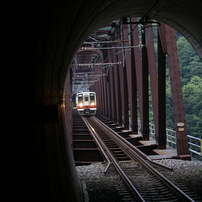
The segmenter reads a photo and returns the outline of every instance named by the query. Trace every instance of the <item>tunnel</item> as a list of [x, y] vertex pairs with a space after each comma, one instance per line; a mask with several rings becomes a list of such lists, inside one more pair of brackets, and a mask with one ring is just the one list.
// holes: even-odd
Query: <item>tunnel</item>
[[202, 59], [202, 4], [200, 0], [118, 0], [80, 0], [74, 1], [60, 0], [57, 1], [5, 2], [1, 9], [1, 107], [1, 194], [2, 201], [82, 201], [82, 194], [74, 163], [66, 121], [70, 115], [64, 107], [64, 92], [68, 69], [77, 50], [89, 34], [107, 23], [128, 16], [138, 17], [147, 16], [168, 24], [182, 34], [192, 45]]

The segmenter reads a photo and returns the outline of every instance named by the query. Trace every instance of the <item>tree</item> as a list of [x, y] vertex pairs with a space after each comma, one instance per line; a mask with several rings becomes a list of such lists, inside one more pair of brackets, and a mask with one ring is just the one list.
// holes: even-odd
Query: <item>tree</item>
[[181, 71], [182, 83], [184, 85], [190, 81], [193, 75], [194, 76], [198, 76], [202, 78], [202, 65], [200, 60], [198, 56], [193, 48], [189, 42], [182, 36], [178, 34], [178, 38], [177, 43], [178, 48], [179, 62]]
[[186, 84], [183, 88], [183, 92], [185, 109], [186, 118], [187, 124], [188, 134], [202, 138], [202, 79], [198, 76], [194, 76], [190, 79], [192, 80]]

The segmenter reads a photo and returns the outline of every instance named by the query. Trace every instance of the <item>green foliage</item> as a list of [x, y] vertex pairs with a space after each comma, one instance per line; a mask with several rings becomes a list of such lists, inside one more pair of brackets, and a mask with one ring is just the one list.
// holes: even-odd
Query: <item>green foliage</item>
[[187, 124], [188, 134], [198, 137], [202, 138], [202, 79], [198, 76], [194, 76], [190, 79], [192, 80], [185, 85], [184, 85], [183, 89], [184, 101], [186, 118]]
[[[177, 41], [179, 61], [181, 77], [185, 111], [188, 134], [202, 139], [202, 63], [196, 52], [188, 41], [184, 37], [177, 33]], [[170, 85], [169, 70], [168, 66], [166, 72], [167, 77], [166, 82], [166, 126], [167, 128], [175, 130], [174, 125], [174, 116], [172, 102], [172, 98]], [[153, 122], [153, 119], [151, 93], [150, 94], [150, 122]], [[154, 45], [156, 53], [157, 55], [157, 40], [156, 42], [157, 33], [154, 29], [155, 43]]]
[[181, 70], [182, 84], [185, 85], [191, 80], [192, 76], [198, 76], [202, 78], [202, 65], [200, 60], [194, 49], [193, 49], [191, 45], [183, 36], [179, 36], [177, 42], [179, 59], [180, 67]]
[[175, 129], [174, 126], [174, 115], [172, 107], [172, 98], [170, 85], [170, 81], [171, 80], [167, 79], [166, 84], [166, 127], [173, 130]]

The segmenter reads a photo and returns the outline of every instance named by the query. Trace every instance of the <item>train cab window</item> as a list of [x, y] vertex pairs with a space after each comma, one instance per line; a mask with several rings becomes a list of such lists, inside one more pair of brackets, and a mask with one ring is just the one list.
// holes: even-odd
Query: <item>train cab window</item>
[[85, 98], [85, 102], [88, 102], [88, 96], [83, 97]]
[[90, 94], [90, 101], [92, 102], [93, 101], [94, 102], [95, 101], [95, 97], [94, 94]]
[[83, 102], [83, 96], [84, 95], [80, 94], [78, 96], [78, 102]]

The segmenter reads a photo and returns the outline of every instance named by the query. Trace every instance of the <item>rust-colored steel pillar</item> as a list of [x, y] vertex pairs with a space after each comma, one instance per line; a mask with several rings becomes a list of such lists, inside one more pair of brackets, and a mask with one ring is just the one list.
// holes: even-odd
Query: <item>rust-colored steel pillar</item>
[[102, 110], [101, 97], [102, 99], [101, 90], [101, 80], [100, 79], [95, 83], [97, 84], [96, 87], [97, 97], [96, 95], [97, 99], [97, 104], [98, 112], [102, 114]]
[[[121, 94], [122, 112], [122, 122], [124, 126], [125, 129], [129, 129], [129, 115], [128, 98], [128, 94], [127, 77], [126, 71], [125, 54], [130, 50], [122, 48], [119, 52], [118, 56], [120, 64], [119, 63], [120, 78]], [[124, 39], [123, 34], [123, 29], [127, 29], [127, 25], [120, 25], [120, 38], [118, 38], [122, 40]], [[124, 43], [122, 41], [122, 47], [124, 47]]]
[[106, 71], [106, 66], [104, 70], [105, 76], [104, 75], [105, 87], [105, 103], [106, 107], [105, 108], [106, 112], [104, 113], [106, 113], [106, 117], [109, 117], [109, 110], [108, 106], [109, 108], [108, 101], [109, 103], [108, 99], [109, 101], [108, 94], [108, 85]]
[[[137, 93], [136, 74], [135, 69], [134, 54], [134, 50], [132, 47], [129, 51], [129, 49], [125, 51], [125, 59], [126, 57], [125, 67], [127, 71], [127, 78], [128, 96], [129, 103], [130, 117], [130, 128], [133, 134], [137, 134], [138, 132], [138, 127], [137, 108]], [[131, 24], [130, 27], [127, 25], [123, 25], [123, 35], [125, 40], [125, 38], [127, 39], [130, 34], [130, 38], [132, 37], [131, 30]], [[130, 42], [132, 43], [129, 43], [129, 39], [128, 41], [124, 41], [124, 46], [127, 46], [132, 45], [133, 47], [132, 39]]]
[[[107, 75], [108, 91], [108, 101], [109, 117], [108, 117], [111, 121], [115, 121], [113, 119], [114, 108], [114, 104], [113, 106], [114, 103], [113, 90], [113, 73], [112, 66], [108, 66], [107, 73], [106, 71]], [[112, 63], [112, 58], [110, 50], [108, 50], [108, 62], [111, 63]]]
[[100, 113], [100, 104], [99, 97], [100, 97], [98, 88], [99, 84], [99, 80], [93, 84], [95, 85], [94, 89], [95, 87], [96, 97], [97, 111], [98, 112]]
[[[114, 70], [114, 77], [115, 91], [116, 107], [116, 111], [117, 123], [120, 125], [122, 125], [122, 112], [121, 97], [120, 84], [119, 67], [118, 65], [115, 65], [113, 66]], [[117, 53], [116, 49], [113, 53], [113, 61], [116, 63], [118, 63]]]
[[[137, 134], [138, 134], [138, 111], [137, 94], [137, 81], [135, 68], [136, 64], [135, 65], [135, 60], [134, 56], [135, 56], [134, 52], [134, 48], [132, 48], [131, 51], [131, 60], [127, 62], [129, 62], [132, 64], [127, 66], [132, 70], [129, 72], [130, 74], [131, 79], [130, 77], [131, 83], [129, 80], [130, 84], [130, 90], [128, 91], [130, 95], [129, 100], [130, 98], [130, 109], [131, 127], [132, 133]], [[133, 46], [133, 43], [130, 44]], [[127, 55], [126, 57], [128, 57]]]
[[[143, 110], [142, 93], [142, 71], [141, 54], [141, 49], [139, 48], [133, 48], [132, 50], [131, 48], [132, 60], [132, 64], [134, 63], [136, 77], [137, 89], [138, 95], [139, 111], [141, 126], [141, 130], [142, 132], [143, 122]], [[132, 43], [134, 46], [138, 46], [140, 43], [139, 39], [139, 35], [138, 26], [134, 25], [131, 25], [132, 35], [131, 37]], [[136, 22], [137, 21], [136, 18], [131, 18], [132, 22]]]
[[[117, 116], [116, 116], [117, 114], [116, 107], [117, 109], [116, 105], [116, 101], [115, 96], [116, 98], [115, 87], [115, 82], [114, 75], [115, 73], [114, 66], [111, 66], [109, 69], [110, 86], [110, 91], [111, 103], [110, 107], [112, 108], [112, 121], [115, 123], [117, 123]], [[109, 56], [110, 62], [113, 62], [113, 52], [108, 53], [110, 54], [110, 58]]]
[[150, 24], [148, 24], [148, 28], [145, 29], [146, 39], [146, 43], [148, 59], [148, 64], [150, 79], [151, 92], [152, 100], [153, 115], [154, 119], [155, 133], [155, 137], [157, 137], [159, 135], [158, 130], [158, 86], [157, 71], [155, 54], [154, 45], [153, 34], [153, 30]]
[[98, 87], [97, 85], [98, 89], [97, 87], [99, 98], [99, 105], [100, 113], [103, 114], [102, 98], [102, 83], [101, 76], [98, 81]]
[[[147, 39], [148, 60], [149, 64], [150, 80], [151, 85], [152, 101], [154, 119], [155, 131], [155, 139], [157, 143], [159, 149], [165, 149], [166, 147], [166, 141], [165, 116], [165, 103], [166, 105], [165, 98], [165, 57], [166, 56], [162, 55], [162, 51], [163, 50], [159, 49], [159, 55], [158, 76], [157, 73], [156, 63], [154, 47], [153, 32], [151, 27], [147, 27], [147, 36], [150, 36]], [[161, 45], [159, 40], [159, 47]]]
[[107, 116], [107, 89], [106, 82], [105, 69], [102, 69], [102, 74], [103, 88], [103, 101], [104, 113], [103, 113], [106, 118]]
[[110, 121], [112, 118], [112, 112], [111, 101], [110, 86], [110, 78], [109, 71], [109, 67], [107, 67], [106, 72], [106, 87], [107, 91], [106, 89], [107, 97], [107, 117]]
[[143, 109], [142, 110], [143, 114], [142, 131], [143, 139], [145, 140], [149, 140], [150, 131], [149, 128], [149, 89], [148, 72], [149, 74], [148, 67], [148, 57], [146, 44], [146, 40], [145, 31], [143, 31], [142, 36], [142, 45], [143, 43], [142, 52], [142, 105]]
[[103, 69], [101, 72], [100, 83], [101, 97], [102, 112], [102, 113], [105, 117], [105, 96], [104, 81], [104, 77], [102, 76], [103, 74]]
[[165, 149], [167, 144], [166, 129], [166, 55], [165, 53], [167, 52], [166, 48], [165, 37], [165, 33], [164, 24], [160, 24], [162, 25], [158, 28], [158, 134], [156, 138], [156, 139], [158, 146], [159, 149]]
[[[102, 109], [103, 107], [102, 113], [105, 117], [106, 116], [105, 111], [106, 111], [105, 108], [106, 107], [105, 104], [105, 90], [104, 86], [105, 88], [104, 83], [104, 77], [102, 76], [99, 78], [101, 79], [101, 83], [102, 95]], [[103, 69], [101, 72], [101, 75], [103, 75]]]
[[185, 117], [184, 106], [183, 101], [183, 97], [181, 85], [180, 70], [179, 66], [178, 55], [176, 39], [176, 31], [172, 28], [167, 25], [165, 25], [165, 32], [167, 47], [168, 61], [170, 76], [171, 87], [172, 93], [172, 100], [174, 112], [174, 118], [176, 134], [177, 142], [177, 152], [179, 157], [183, 159], [189, 159], [191, 158], [189, 154], [188, 143], [186, 124]]
[[98, 101], [97, 99], [98, 103], [97, 101], [98, 111], [98, 112], [102, 114], [102, 110], [101, 97], [101, 92], [100, 87], [101, 89], [101, 85], [100, 82], [101, 84], [100, 78], [97, 83], [97, 86], [96, 86], [98, 94], [97, 92]]

